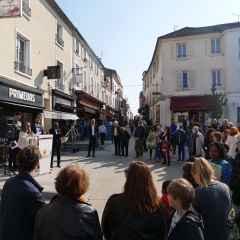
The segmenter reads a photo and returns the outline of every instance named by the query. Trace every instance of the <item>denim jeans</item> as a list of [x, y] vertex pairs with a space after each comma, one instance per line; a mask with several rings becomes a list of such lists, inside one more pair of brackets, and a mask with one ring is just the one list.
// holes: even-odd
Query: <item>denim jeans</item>
[[184, 148], [185, 144], [178, 144], [178, 157], [181, 158], [181, 154], [182, 152], [182, 157], [184, 160], [185, 156], [185, 152]]
[[157, 158], [161, 159], [161, 152], [160, 145], [161, 144], [157, 143], [156, 146], [154, 160], [158, 159]]

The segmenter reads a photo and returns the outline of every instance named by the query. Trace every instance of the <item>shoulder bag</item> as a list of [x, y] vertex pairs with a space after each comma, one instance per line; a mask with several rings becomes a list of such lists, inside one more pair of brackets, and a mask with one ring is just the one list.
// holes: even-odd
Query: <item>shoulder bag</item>
[[114, 238], [117, 232], [121, 227], [129, 218], [132, 214], [131, 212], [118, 226], [112, 233], [111, 236], [112, 234], [112, 240]]

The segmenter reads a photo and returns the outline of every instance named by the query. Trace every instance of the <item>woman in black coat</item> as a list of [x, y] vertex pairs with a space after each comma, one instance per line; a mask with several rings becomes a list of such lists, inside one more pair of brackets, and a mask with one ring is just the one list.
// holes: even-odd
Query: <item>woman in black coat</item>
[[68, 166], [62, 170], [61, 170], [56, 179], [55, 188], [60, 195], [54, 196], [50, 203], [42, 208], [38, 212], [35, 221], [35, 225], [34, 240], [52, 240], [73, 239], [96, 240], [103, 240], [99, 221], [97, 211], [81, 197], [88, 189], [89, 183], [86, 175], [82, 169], [76, 166]]
[[[120, 138], [122, 150], [122, 155], [120, 156], [128, 157], [128, 152], [129, 140], [131, 137], [131, 136], [127, 130], [126, 131], [124, 127], [121, 127], [120, 130], [121, 133]], [[125, 149], [125, 153], [126, 153], [124, 156], [124, 147]]]
[[123, 193], [112, 195], [108, 200], [105, 207], [102, 218], [102, 229], [105, 240], [118, 240], [122, 239], [127, 240], [164, 240], [166, 231], [164, 214], [161, 208], [161, 202], [154, 185], [151, 172], [148, 166], [144, 163], [140, 161], [134, 161], [129, 166], [124, 187]]
[[209, 144], [213, 142], [212, 135], [212, 134], [214, 131], [213, 129], [209, 129], [206, 134], [204, 139], [204, 143], [203, 147], [205, 154], [205, 159], [210, 160], [210, 158], [207, 153], [207, 149], [209, 145]]

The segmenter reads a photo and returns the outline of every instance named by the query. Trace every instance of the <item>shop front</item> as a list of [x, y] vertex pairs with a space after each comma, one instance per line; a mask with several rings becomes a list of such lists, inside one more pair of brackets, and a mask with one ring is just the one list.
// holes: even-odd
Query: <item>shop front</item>
[[20, 83], [16, 81], [6, 79], [0, 77], [0, 105], [3, 109], [3, 115], [13, 117], [18, 110], [23, 114], [20, 120], [22, 123], [26, 122], [30, 122], [32, 125], [36, 116], [41, 115], [44, 109], [43, 104], [43, 95], [44, 91], [34, 87]]
[[[64, 135], [67, 133], [71, 126], [73, 122], [79, 118], [76, 115], [76, 109], [74, 106], [74, 102], [76, 98], [76, 97], [71, 96], [60, 91], [53, 89], [52, 92], [52, 110], [45, 110], [44, 113], [44, 118], [46, 119], [50, 119], [51, 123], [58, 122], [59, 126], [62, 130]], [[50, 129], [51, 125], [47, 127]]]
[[189, 116], [190, 121], [193, 117], [195, 114], [195, 120], [202, 123], [202, 125], [205, 125], [205, 118], [206, 108], [204, 103], [205, 101], [205, 96], [194, 96], [192, 97], [172, 97], [171, 100], [170, 109], [172, 112], [172, 117], [175, 119], [176, 123], [182, 125], [183, 122], [186, 118], [186, 116]]
[[77, 99], [77, 115], [79, 118], [84, 117], [85, 121], [86, 120], [94, 118], [97, 120], [99, 118], [101, 110], [104, 104], [103, 102], [89, 94], [84, 91], [80, 90], [81, 91], [76, 91]]

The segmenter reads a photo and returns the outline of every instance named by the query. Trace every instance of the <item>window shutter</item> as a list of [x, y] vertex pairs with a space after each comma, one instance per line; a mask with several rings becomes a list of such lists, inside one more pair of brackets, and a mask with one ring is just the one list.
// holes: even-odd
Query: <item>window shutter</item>
[[222, 38], [220, 40], [221, 53], [225, 53], [225, 38], [223, 35]]
[[189, 76], [189, 89], [195, 89], [196, 82], [195, 77], [195, 71], [190, 71], [188, 72]]
[[205, 41], [205, 54], [207, 55], [211, 55], [211, 39], [210, 38], [206, 38]]
[[157, 71], [158, 73], [159, 65], [159, 56], [158, 54], [157, 63]]
[[84, 49], [85, 48], [81, 47], [81, 55], [83, 61], [84, 59]]
[[227, 78], [226, 73], [226, 69], [222, 69], [222, 86], [225, 87], [226, 87], [227, 82], [226, 79], [227, 81], [226, 76]]
[[172, 43], [171, 46], [171, 58], [172, 60], [176, 59], [176, 43]]
[[187, 44], [187, 52], [188, 58], [193, 58], [194, 56], [194, 42], [190, 42], [188, 43]]
[[74, 47], [73, 45], [74, 49], [74, 52], [76, 52], [76, 38], [74, 36], [73, 40], [74, 38]]
[[182, 84], [183, 86], [182, 75], [182, 71], [177, 71], [176, 75], [177, 79], [177, 89], [175, 90], [182, 90], [183, 88]]

